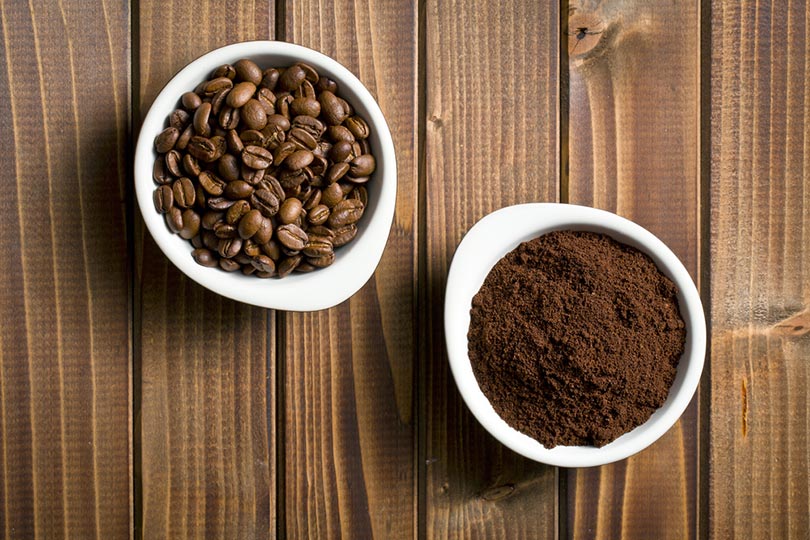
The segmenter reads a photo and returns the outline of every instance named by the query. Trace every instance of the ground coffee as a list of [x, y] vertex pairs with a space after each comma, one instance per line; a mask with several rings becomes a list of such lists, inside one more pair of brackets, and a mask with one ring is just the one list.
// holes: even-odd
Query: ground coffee
[[510, 425], [549, 448], [559, 445], [604, 445], [646, 421], [666, 400], [685, 343], [685, 326], [678, 309], [675, 285], [660, 272], [648, 256], [605, 235], [589, 232], [555, 231], [519, 245], [494, 266], [472, 303], [469, 342], [469, 355], [477, 381], [498, 414]]

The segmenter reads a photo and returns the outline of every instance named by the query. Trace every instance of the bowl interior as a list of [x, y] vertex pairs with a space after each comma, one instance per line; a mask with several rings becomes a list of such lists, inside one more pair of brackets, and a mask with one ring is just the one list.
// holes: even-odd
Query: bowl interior
[[[705, 319], [698, 293], [688, 273], [675, 255], [659, 239], [638, 225], [611, 213], [581, 206], [549, 203], [536, 203], [507, 207], [485, 217], [469, 231], [456, 250], [448, 276], [445, 303], [445, 335], [451, 369], [462, 397], [481, 424], [495, 437], [513, 450], [531, 459], [552, 465], [571, 467], [597, 466], [623, 459], [649, 446], [671, 427], [683, 412], [695, 391], [702, 371], [705, 349]], [[551, 231], [560, 229], [593, 231], [606, 234], [649, 255], [661, 271], [677, 285], [680, 311], [687, 329], [685, 349], [667, 400], [646, 422], [602, 448], [587, 446], [563, 446], [547, 449], [535, 440], [509, 426], [494, 410], [480, 389], [474, 376], [468, 354], [467, 332], [469, 327], [471, 302], [491, 269], [500, 259], [521, 243]]]
[[[369, 279], [380, 260], [387, 239], [394, 213], [396, 190], [396, 167], [393, 143], [389, 129], [377, 103], [358, 79], [344, 67], [325, 55], [297, 45], [281, 42], [259, 41], [234, 44], [210, 52], [186, 66], [159, 92], [142, 125], [135, 156], [135, 179], [137, 199], [149, 231], [167, 257], [184, 273], [202, 285], [228, 298], [264, 307], [296, 311], [306, 311], [328, 308], [341, 302], [356, 292]], [[166, 126], [166, 118], [178, 105], [181, 94], [192, 89], [218, 66], [248, 57], [261, 66], [282, 66], [302, 61], [314, 66], [321, 75], [334, 79], [339, 84], [339, 95], [348, 101], [370, 126], [369, 142], [377, 163], [376, 171], [366, 186], [369, 197], [367, 211], [358, 225], [358, 233], [353, 242], [336, 250], [336, 260], [331, 266], [309, 273], [294, 273], [283, 279], [261, 279], [197, 265], [191, 257], [192, 247], [189, 242], [169, 231], [162, 216], [155, 211], [151, 200], [155, 185], [151, 176], [152, 166], [157, 155], [153, 146], [154, 137]]]

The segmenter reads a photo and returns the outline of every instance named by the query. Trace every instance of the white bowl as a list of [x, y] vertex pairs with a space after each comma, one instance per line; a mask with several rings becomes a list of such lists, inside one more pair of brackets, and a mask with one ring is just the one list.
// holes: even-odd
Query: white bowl
[[[397, 178], [394, 146], [388, 126], [378, 105], [364, 85], [347, 69], [334, 60], [316, 51], [290, 43], [269, 41], [254, 41], [234, 44], [214, 50], [193, 61], [174, 76], [158, 95], [143, 122], [137, 144], [134, 167], [136, 195], [146, 226], [160, 248], [173, 264], [194, 281], [217, 293], [235, 300], [263, 307], [293, 311], [306, 311], [324, 309], [340, 303], [358, 291], [372, 275], [380, 260], [387, 240], [394, 214]], [[337, 250], [335, 262], [331, 266], [308, 273], [294, 273], [282, 279], [263, 279], [201, 266], [193, 260], [191, 243], [168, 230], [163, 216], [155, 211], [152, 195], [156, 186], [152, 178], [152, 168], [157, 155], [154, 149], [154, 138], [165, 128], [168, 115], [178, 107], [179, 99], [184, 92], [192, 90], [218, 66], [236, 61], [242, 58], [250, 58], [262, 67], [283, 66], [302, 61], [314, 67], [319, 73], [335, 80], [339, 86], [339, 95], [348, 101], [370, 126], [369, 142], [378, 165], [372, 179], [367, 184], [369, 202], [367, 210], [358, 225], [358, 233], [353, 241]]]
[[[528, 458], [551, 465], [567, 467], [585, 467], [602, 465], [624, 459], [642, 450], [657, 440], [676, 422], [688, 405], [698, 385], [703, 367], [706, 344], [705, 318], [699, 294], [687, 271], [679, 260], [663, 242], [641, 226], [609, 212], [581, 206], [550, 203], [535, 203], [507, 207], [487, 215], [472, 227], [457, 248], [451, 264], [447, 280], [444, 317], [446, 342], [450, 367], [462, 397], [473, 414], [486, 430], [507, 447]], [[548, 449], [530, 437], [510, 427], [495, 411], [477, 383], [469, 360], [467, 335], [470, 322], [471, 303], [493, 266], [504, 256], [521, 243], [551, 231], [560, 229], [593, 231], [606, 234], [649, 255], [661, 271], [676, 284], [680, 311], [686, 326], [686, 343], [669, 396], [662, 407], [655, 411], [648, 421], [601, 448], [590, 446], [559, 446]]]

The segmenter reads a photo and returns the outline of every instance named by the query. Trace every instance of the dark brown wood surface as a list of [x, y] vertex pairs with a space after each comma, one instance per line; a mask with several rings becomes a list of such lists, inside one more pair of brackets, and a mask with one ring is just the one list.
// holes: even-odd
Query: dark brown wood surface
[[[0, 536], [11, 538], [128, 538], [133, 518], [131, 440], [131, 342], [125, 208], [128, 154], [129, 21], [127, 7], [113, 2], [59, 4], [46, 1], [0, 3], [0, 93], [0, 153], [2, 254], [0, 266]], [[86, 20], [100, 21], [88, 27]]]
[[[810, 248], [810, 127], [810, 9], [805, 1], [594, 0], [490, 3], [384, 0], [205, 2], [0, 0], [0, 246], [0, 538], [807, 538], [810, 533], [810, 396]], [[160, 89], [183, 65], [213, 48], [237, 41], [275, 38], [306, 45], [332, 56], [352, 70], [376, 96], [392, 130], [398, 158], [398, 207], [386, 250], [376, 274], [353, 298], [330, 310], [303, 314], [273, 312], [226, 300], [191, 282], [167, 261], [146, 231], [132, 196], [131, 156], [141, 120]], [[560, 470], [523, 459], [492, 439], [467, 412], [447, 368], [442, 323], [445, 276], [456, 246], [468, 229], [490, 211], [519, 202], [558, 200], [604, 208], [635, 220], [663, 238], [698, 281], [709, 318], [711, 344], [703, 386], [681, 421], [654, 446], [623, 462], [594, 469]]]
[[810, 67], [806, 61], [810, 53], [808, 6], [805, 2], [767, 3], [748, 1], [737, 4], [712, 2], [711, 101], [711, 303], [712, 339], [708, 498], [709, 536], [713, 538], [807, 538], [810, 530], [810, 456], [808, 452], [810, 349], [810, 165]]
[[[570, 2], [567, 22], [568, 60], [570, 85], [568, 131], [569, 178], [569, 202], [610, 210], [639, 223], [660, 237], [679, 257], [696, 281], [699, 265], [700, 35], [700, 4], [694, 0], [682, 0], [665, 4], [644, 0], [604, 0], [593, 2]], [[691, 538], [697, 534], [698, 409], [694, 401], [680, 421], [654, 446], [626, 460], [604, 467], [568, 471], [568, 531], [573, 538]]]
[[285, 482], [283, 486], [287, 535], [291, 538], [413, 538], [415, 527], [415, 434], [413, 380], [415, 302], [414, 281], [416, 196], [417, 32], [416, 5], [410, 2], [297, 0], [286, 2], [285, 39], [326, 53], [355, 73], [377, 100], [388, 122], [397, 152], [398, 178], [396, 214], [386, 249], [375, 275], [356, 295], [334, 308], [316, 313], [288, 313], [284, 315]]
[[420, 339], [424, 339], [420, 381], [424, 457], [420, 456], [419, 466], [424, 468], [421, 532], [429, 538], [555, 538], [556, 526], [557, 478], [555, 469], [526, 460], [496, 442], [475, 420], [457, 393], [445, 356], [442, 319], [445, 278], [455, 247], [469, 228], [489, 212], [514, 203], [557, 200], [558, 194], [558, 5], [529, 2], [461, 3], [450, 6], [431, 0], [426, 4], [425, 113], [425, 169], [421, 195], [424, 207], [421, 250], [420, 301], [422, 313]]
[[[164, 257], [137, 218], [135, 226], [140, 240], [136, 245], [136, 331], [135, 335], [136, 405], [136, 464], [139, 468], [136, 532], [146, 538], [258, 538], [276, 534], [276, 488], [275, 313], [222, 298], [186, 278]], [[138, 61], [136, 82], [136, 121], [143, 117], [158, 91], [181, 67], [209, 50], [236, 41], [273, 38], [275, 29], [274, 8], [265, 2], [232, 3], [225, 0], [203, 4], [143, 0], [136, 11]]]

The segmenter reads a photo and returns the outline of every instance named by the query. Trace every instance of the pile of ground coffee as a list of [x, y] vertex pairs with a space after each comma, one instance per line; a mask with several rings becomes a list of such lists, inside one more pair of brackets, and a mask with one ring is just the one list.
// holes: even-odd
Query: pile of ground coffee
[[646, 421], [666, 400], [685, 342], [685, 325], [678, 309], [675, 284], [661, 273], [648, 256], [605, 235], [589, 232], [555, 231], [519, 245], [494, 266], [472, 303], [469, 339], [469, 355], [477, 381], [498, 414], [510, 425], [549, 448], [559, 445], [604, 445]]

